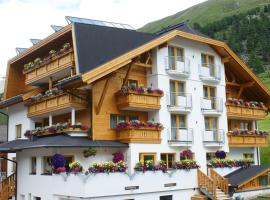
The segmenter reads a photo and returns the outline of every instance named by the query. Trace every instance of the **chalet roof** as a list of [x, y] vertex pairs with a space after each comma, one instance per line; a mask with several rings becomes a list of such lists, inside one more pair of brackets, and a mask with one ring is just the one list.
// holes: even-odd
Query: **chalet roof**
[[117, 141], [105, 140], [97, 140], [93, 141], [85, 137], [73, 137], [68, 135], [62, 134], [64, 135], [59, 135], [47, 137], [41, 137], [34, 140], [33, 141], [28, 139], [18, 139], [8, 142], [1, 144], [0, 145], [0, 152], [15, 152], [27, 149], [44, 148], [56, 147], [59, 148], [72, 148], [80, 147], [84, 148], [87, 147], [100, 147], [121, 148], [128, 148], [128, 144], [125, 144]]
[[270, 164], [266, 164], [268, 165], [254, 165], [247, 168], [241, 168], [225, 176], [225, 178], [228, 178], [229, 182], [230, 185], [234, 187], [238, 186], [247, 181], [251, 179], [261, 173], [270, 168]]
[[0, 102], [0, 108], [2, 108], [7, 107], [20, 102], [24, 99], [22, 98], [23, 94], [20, 94], [18, 95], [17, 95], [8, 99], [1, 101]]

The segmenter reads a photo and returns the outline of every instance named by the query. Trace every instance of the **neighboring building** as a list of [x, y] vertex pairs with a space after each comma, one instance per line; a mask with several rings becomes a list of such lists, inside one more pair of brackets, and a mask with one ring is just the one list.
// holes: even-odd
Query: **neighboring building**
[[[198, 188], [207, 187], [212, 184], [212, 189], [219, 186], [206, 175], [208, 161], [214, 157], [216, 151], [226, 151], [228, 157], [235, 159], [252, 158], [256, 166], [260, 164], [259, 146], [267, 146], [267, 133], [253, 132], [258, 129], [257, 120], [265, 119], [270, 103], [270, 92], [252, 72], [225, 43], [207, 37], [193, 30], [183, 23], [167, 28], [156, 34], [141, 33], [132, 29], [127, 25], [68, 17], [71, 23], [9, 60], [5, 88], [4, 99], [0, 104], [0, 108], [7, 108], [9, 116], [8, 135], [9, 142], [0, 146], [0, 151], [9, 153], [8, 157], [17, 161], [18, 166], [17, 177], [17, 196], [19, 200], [37, 199], [52, 200], [98, 199], [111, 200], [127, 199], [154, 200], [187, 199], [199, 192]], [[64, 155], [67, 163], [77, 160], [86, 171], [93, 162], [111, 161], [114, 152], [120, 152], [124, 155], [128, 173], [99, 173], [94, 176], [92, 171], [86, 175], [80, 173], [76, 175], [53, 174], [51, 157], [56, 154]], [[194, 153], [190, 156], [200, 165], [200, 170], [169, 170], [175, 168], [174, 162], [180, 160], [180, 153], [188, 149]], [[159, 170], [155, 172], [139, 172], [134, 169], [138, 161], [152, 166], [151, 161], [157, 162], [162, 159], [169, 171], [165, 173]], [[8, 174], [13, 177], [9, 179], [14, 181], [15, 165], [8, 165]], [[84, 157], [83, 150], [88, 150], [89, 157]], [[209, 194], [214, 199], [216, 194], [208, 189]], [[222, 176], [235, 170], [230, 168]], [[211, 178], [223, 179], [217, 175]], [[189, 165], [181, 161], [179, 165]], [[210, 180], [208, 186], [203, 185]], [[226, 188], [223, 193], [228, 193]], [[196, 168], [195, 164], [190, 168]]]

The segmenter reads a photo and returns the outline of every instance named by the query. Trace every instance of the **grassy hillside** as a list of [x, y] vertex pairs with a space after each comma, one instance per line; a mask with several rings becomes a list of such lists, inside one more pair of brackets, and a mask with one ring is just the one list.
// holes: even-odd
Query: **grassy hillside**
[[247, 12], [247, 11], [259, 6], [263, 6], [270, 3], [270, 0], [210, 0], [196, 5], [185, 10], [164, 18], [147, 24], [138, 30], [148, 32], [155, 32], [161, 29], [170, 25], [179, 23], [184, 21], [188, 21], [189, 25], [193, 25], [194, 23], [198, 23], [203, 26], [209, 23], [223, 19], [225, 17], [230, 16], [241, 13]]

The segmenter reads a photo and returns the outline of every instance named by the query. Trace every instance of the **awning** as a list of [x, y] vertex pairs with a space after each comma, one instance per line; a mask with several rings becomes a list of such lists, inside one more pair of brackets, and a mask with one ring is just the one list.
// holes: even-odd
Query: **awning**
[[6, 143], [0, 144], [0, 152], [5, 152], [10, 153], [19, 151], [27, 149], [42, 148], [64, 148], [93, 147], [97, 148], [99, 147], [120, 148], [128, 148], [128, 144], [122, 143], [117, 141], [107, 140], [97, 140], [93, 141], [85, 137], [74, 137], [67, 135], [55, 135], [57, 136], [40, 137], [33, 141], [28, 139], [17, 139]]

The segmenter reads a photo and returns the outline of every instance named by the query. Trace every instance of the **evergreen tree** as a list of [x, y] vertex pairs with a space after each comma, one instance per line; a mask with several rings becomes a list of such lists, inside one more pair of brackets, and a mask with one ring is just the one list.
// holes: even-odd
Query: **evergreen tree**
[[251, 67], [254, 73], [258, 74], [264, 72], [264, 68], [261, 61], [260, 60], [256, 55], [257, 54], [252, 53], [249, 58], [248, 63], [249, 67]]

